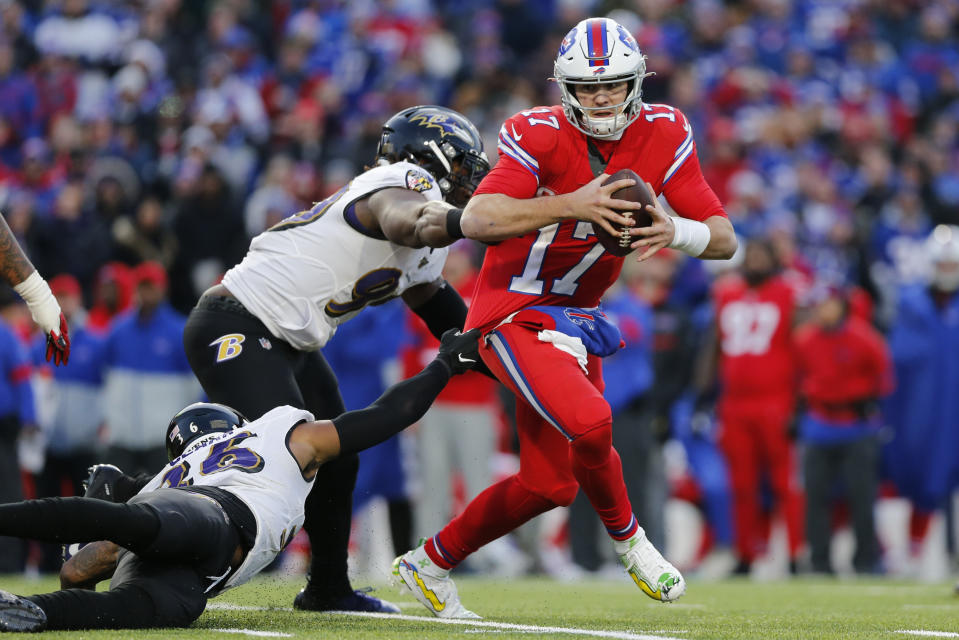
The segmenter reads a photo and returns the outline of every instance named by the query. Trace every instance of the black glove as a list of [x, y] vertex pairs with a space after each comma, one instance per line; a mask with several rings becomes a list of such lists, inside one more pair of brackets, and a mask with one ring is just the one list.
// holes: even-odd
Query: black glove
[[468, 371], [478, 366], [481, 362], [478, 341], [480, 334], [479, 329], [472, 329], [464, 333], [456, 329], [449, 329], [442, 335], [441, 342], [437, 359], [447, 365], [453, 375]]
[[[127, 476], [117, 466], [110, 464], [96, 464], [88, 468], [88, 476], [82, 483], [84, 490], [84, 497], [98, 499], [113, 502], [126, 502], [117, 498], [117, 481]], [[64, 564], [84, 547], [87, 543], [62, 544], [62, 559]]]
[[87, 479], [83, 481], [84, 497], [93, 498], [114, 502], [119, 502], [115, 498], [116, 491], [115, 486], [118, 479], [125, 475], [119, 468], [111, 464], [97, 464], [88, 468], [88, 475]]

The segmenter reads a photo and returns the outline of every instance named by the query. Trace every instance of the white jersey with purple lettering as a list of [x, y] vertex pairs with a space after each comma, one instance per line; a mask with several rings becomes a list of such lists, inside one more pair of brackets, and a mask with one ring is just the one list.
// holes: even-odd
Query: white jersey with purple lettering
[[392, 243], [379, 232], [366, 229], [358, 219], [354, 208], [357, 202], [377, 191], [388, 188], [405, 188], [422, 193], [429, 201], [442, 200], [442, 194], [434, 177], [421, 167], [405, 161], [373, 168], [356, 177], [347, 185], [310, 209], [291, 216], [254, 238], [244, 259], [224, 275], [223, 283], [247, 309], [263, 322], [272, 334], [302, 351], [312, 351], [323, 347], [341, 323], [356, 315], [368, 304], [378, 304], [401, 294], [411, 286], [439, 280], [448, 249], [410, 248]]
[[217, 592], [243, 584], [271, 563], [302, 526], [304, 518], [304, 503], [314, 481], [304, 478], [297, 462], [287, 446], [287, 434], [298, 423], [315, 420], [310, 412], [289, 406], [282, 406], [273, 409], [257, 419], [229, 432], [215, 432], [201, 437], [190, 443], [183, 454], [173, 460], [141, 490], [141, 494], [162, 488], [188, 486], [209, 486], [228, 491], [243, 501], [253, 514], [257, 528], [255, 542], [244, 561]]

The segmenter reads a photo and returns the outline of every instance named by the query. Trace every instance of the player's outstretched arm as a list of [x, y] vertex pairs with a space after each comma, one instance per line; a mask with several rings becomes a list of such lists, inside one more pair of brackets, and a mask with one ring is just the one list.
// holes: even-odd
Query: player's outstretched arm
[[612, 224], [628, 226], [635, 223], [616, 211], [640, 209], [641, 204], [612, 198], [611, 194], [618, 189], [633, 185], [634, 180], [622, 180], [606, 185], [601, 184], [609, 175], [603, 174], [570, 194], [529, 198], [514, 198], [503, 194], [489, 193], [474, 195], [464, 209], [433, 207], [424, 208], [416, 226], [416, 235], [425, 246], [444, 246], [457, 239], [465, 237], [482, 242], [492, 243], [518, 236], [566, 219], [595, 221], [615, 235]]
[[388, 240], [398, 245], [416, 248], [427, 246], [440, 247], [453, 243], [454, 239], [444, 238], [422, 238], [417, 231], [418, 219], [427, 212], [439, 212], [442, 216], [454, 206], [441, 201], [429, 201], [420, 192], [402, 188], [388, 188], [376, 192], [356, 204], [356, 214], [368, 228], [378, 228]]
[[67, 324], [58, 304], [47, 283], [39, 274], [23, 251], [3, 217], [0, 215], [0, 276], [14, 288], [27, 304], [34, 321], [47, 335], [46, 361], [53, 361], [55, 365], [66, 364], [69, 358], [70, 344]]
[[36, 270], [21, 248], [5, 220], [0, 215], [0, 275], [12, 286], [18, 285], [28, 278]]
[[361, 451], [380, 443], [418, 421], [425, 413], [453, 375], [472, 369], [480, 360], [478, 349], [479, 332], [475, 329], [464, 333], [451, 329], [444, 334], [437, 357], [417, 375], [394, 385], [388, 389], [372, 404], [364, 409], [347, 412], [332, 420], [324, 420], [298, 425], [290, 436], [289, 447], [306, 476], [310, 477], [320, 464], [339, 455]]
[[612, 234], [616, 233], [612, 225], [632, 226], [634, 221], [618, 212], [624, 210], [638, 210], [642, 206], [638, 203], [615, 199], [610, 195], [619, 189], [634, 185], [634, 181], [629, 179], [615, 181], [607, 185], [602, 184], [609, 176], [604, 173], [575, 191], [567, 194], [520, 199], [501, 194], [487, 193], [474, 196], [464, 209], [460, 221], [462, 233], [465, 237], [484, 242], [494, 242], [521, 235], [563, 220], [572, 219], [595, 222]]

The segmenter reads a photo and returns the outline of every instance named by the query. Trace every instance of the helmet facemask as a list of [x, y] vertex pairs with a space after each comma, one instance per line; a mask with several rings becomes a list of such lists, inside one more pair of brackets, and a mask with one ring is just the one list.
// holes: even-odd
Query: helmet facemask
[[[573, 125], [586, 135], [602, 139], [618, 137], [623, 130], [638, 118], [642, 109], [641, 90], [642, 78], [649, 74], [644, 74], [642, 77], [632, 74], [618, 78], [604, 78], [600, 80], [567, 79], [563, 80], [556, 79], [560, 86], [564, 113]], [[576, 86], [599, 84], [616, 84], [623, 81], [627, 82], [627, 94], [623, 102], [596, 107], [584, 107], [576, 96]], [[590, 114], [602, 111], [612, 111], [615, 115], [602, 117], [594, 117]]]
[[[411, 161], [427, 168], [436, 177], [445, 201], [459, 207], [464, 206], [490, 168], [485, 152], [478, 153], [451, 140], [445, 140], [438, 144], [432, 140], [427, 142], [428, 154], [424, 162], [412, 157]], [[442, 170], [437, 170], [436, 165], [442, 166]]]

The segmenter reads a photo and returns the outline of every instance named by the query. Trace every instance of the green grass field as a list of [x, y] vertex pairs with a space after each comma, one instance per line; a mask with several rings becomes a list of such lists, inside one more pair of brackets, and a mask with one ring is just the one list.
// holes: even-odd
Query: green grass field
[[[678, 604], [664, 605], [650, 601], [629, 583], [588, 581], [572, 584], [541, 579], [499, 580], [462, 578], [457, 581], [463, 602], [485, 619], [446, 625], [429, 616], [409, 595], [399, 595], [394, 588], [383, 587], [375, 593], [402, 605], [404, 615], [372, 618], [345, 615], [292, 612], [289, 608], [300, 580], [264, 577], [218, 598], [190, 630], [47, 633], [48, 638], [154, 638], [227, 639], [233, 637], [277, 637], [353, 639], [390, 638], [415, 640], [438, 638], [476, 639], [478, 635], [493, 634], [499, 640], [539, 637], [560, 638], [618, 638], [624, 640], [671, 638], [689, 639], [794, 638], [906, 639], [917, 637], [900, 631], [939, 632], [938, 637], [959, 637], [959, 599], [948, 584], [926, 585], [888, 581], [851, 581], [799, 580], [775, 583], [732, 581], [720, 583], [690, 583], [688, 593]], [[30, 581], [0, 576], [1, 588], [21, 593], [35, 593], [54, 588], [52, 580]], [[13, 634], [4, 637], [36, 637]]]

